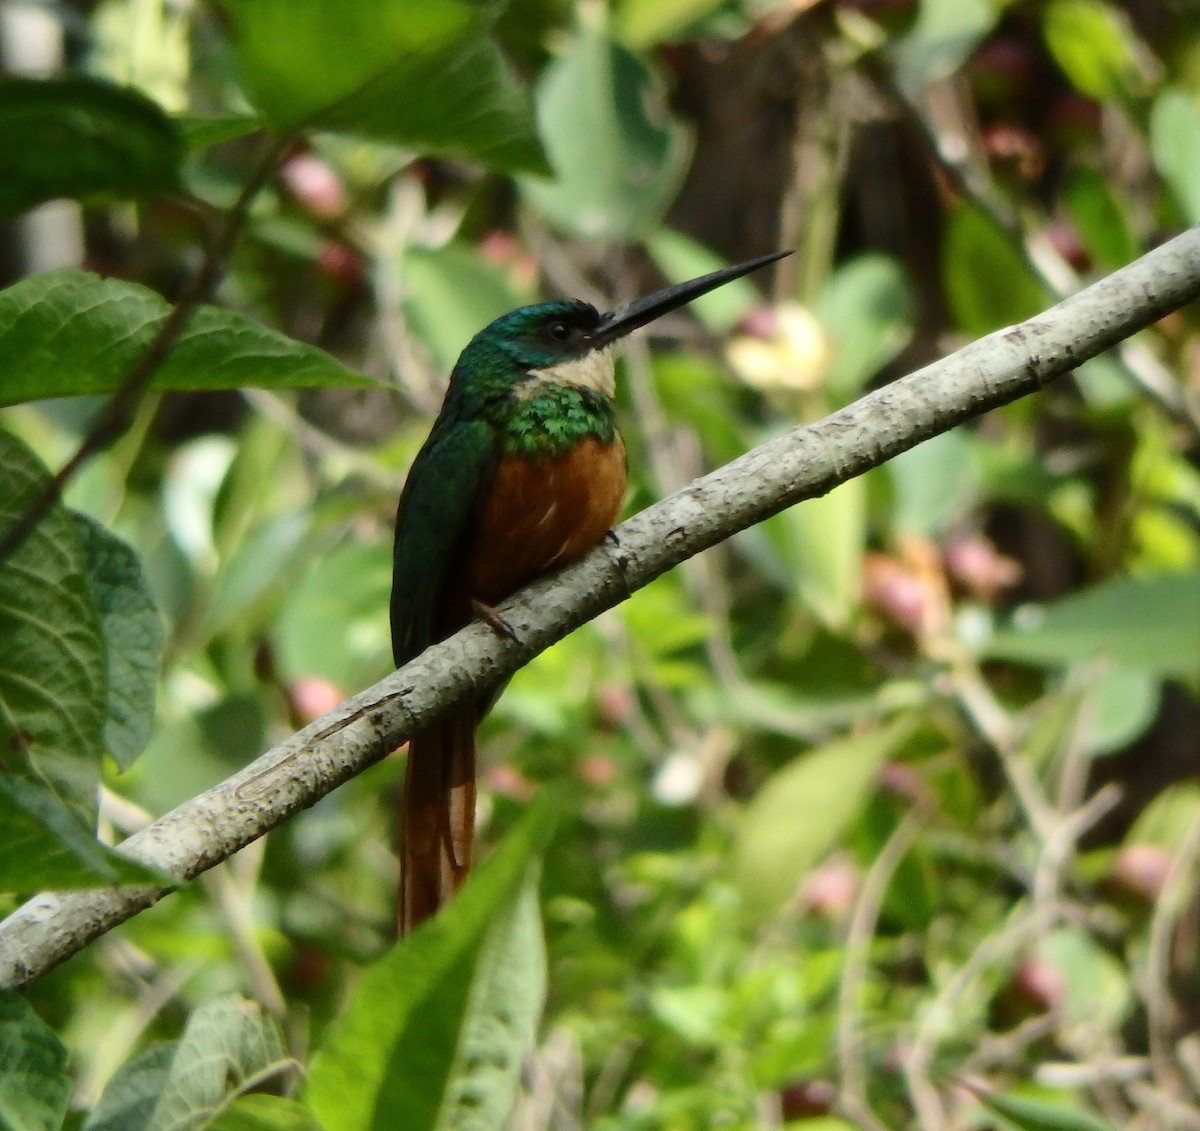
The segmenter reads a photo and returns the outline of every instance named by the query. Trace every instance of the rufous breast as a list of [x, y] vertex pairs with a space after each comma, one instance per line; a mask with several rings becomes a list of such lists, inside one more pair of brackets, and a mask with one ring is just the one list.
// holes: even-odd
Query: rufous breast
[[585, 437], [565, 455], [554, 458], [503, 457], [499, 463], [481, 513], [478, 534], [470, 555], [468, 582], [470, 596], [491, 606], [537, 576], [578, 558], [602, 539], [619, 515], [626, 488], [626, 454], [620, 436], [606, 444], [594, 437]]

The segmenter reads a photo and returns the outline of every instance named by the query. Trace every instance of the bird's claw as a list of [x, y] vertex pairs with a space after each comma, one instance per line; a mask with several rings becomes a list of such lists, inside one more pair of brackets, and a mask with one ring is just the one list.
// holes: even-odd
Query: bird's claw
[[521, 643], [520, 639], [515, 630], [495, 608], [483, 602], [472, 599], [472, 605], [476, 615], [491, 627], [493, 631], [517, 644]]
[[617, 532], [611, 529], [605, 534], [605, 540], [611, 541], [613, 548], [613, 560], [623, 577], [629, 562], [629, 558], [624, 549]]

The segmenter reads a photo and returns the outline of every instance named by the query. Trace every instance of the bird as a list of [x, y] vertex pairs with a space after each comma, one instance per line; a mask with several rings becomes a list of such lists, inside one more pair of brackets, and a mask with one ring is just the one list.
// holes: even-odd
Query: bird
[[[500, 632], [511, 632], [494, 607], [536, 577], [575, 561], [604, 538], [620, 514], [626, 487], [626, 457], [615, 414], [614, 346], [620, 338], [706, 293], [790, 253], [774, 252], [664, 288], [604, 313], [585, 301], [567, 299], [523, 306], [499, 317], [471, 338], [453, 368], [439, 414], [413, 462], [399, 500], [395, 528], [390, 620], [394, 659], [398, 668], [480, 616]], [[458, 704], [447, 714], [409, 737], [399, 841], [401, 872], [398, 921], [400, 935], [407, 934], [447, 902], [469, 873], [474, 839], [476, 727], [498, 693], [498, 688]]]

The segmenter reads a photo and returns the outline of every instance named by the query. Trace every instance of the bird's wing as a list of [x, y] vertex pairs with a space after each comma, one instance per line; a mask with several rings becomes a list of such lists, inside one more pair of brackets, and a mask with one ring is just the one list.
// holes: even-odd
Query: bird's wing
[[482, 500], [499, 459], [495, 430], [486, 421], [440, 418], [413, 464], [400, 499], [396, 523], [390, 616], [394, 659], [398, 667], [417, 656], [433, 641], [459, 625], [445, 624], [446, 603], [464, 583], [465, 555]]

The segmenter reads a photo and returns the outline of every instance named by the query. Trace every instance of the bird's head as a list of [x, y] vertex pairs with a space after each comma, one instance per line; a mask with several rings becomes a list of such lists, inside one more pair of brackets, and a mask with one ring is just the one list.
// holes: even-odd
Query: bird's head
[[561, 300], [522, 307], [503, 315], [478, 333], [463, 352], [455, 371], [456, 378], [469, 380], [477, 373], [491, 384], [502, 382], [510, 386], [546, 384], [586, 387], [608, 396], [613, 396], [613, 345], [618, 339], [718, 287], [790, 253], [775, 252], [665, 288], [604, 313], [584, 301]]

